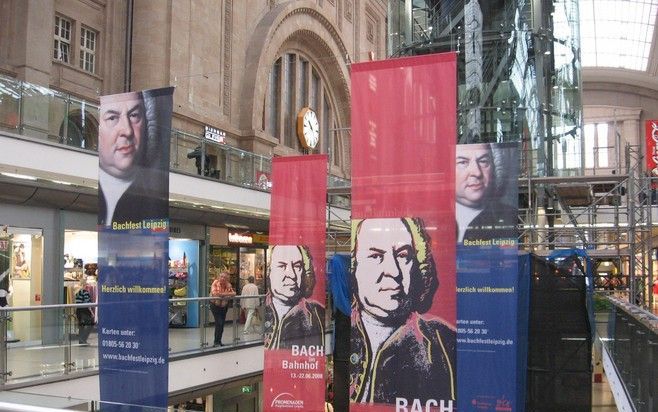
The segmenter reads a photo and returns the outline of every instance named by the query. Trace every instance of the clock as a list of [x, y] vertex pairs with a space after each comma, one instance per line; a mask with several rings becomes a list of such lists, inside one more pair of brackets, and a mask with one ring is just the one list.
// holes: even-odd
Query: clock
[[315, 149], [319, 142], [320, 133], [319, 126], [319, 122], [316, 114], [310, 107], [303, 107], [297, 115], [297, 134], [301, 144], [304, 148], [311, 149]]

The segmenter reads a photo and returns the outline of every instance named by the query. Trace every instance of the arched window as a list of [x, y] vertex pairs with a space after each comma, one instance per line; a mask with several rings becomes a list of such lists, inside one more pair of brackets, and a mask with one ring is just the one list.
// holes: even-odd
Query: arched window
[[301, 152], [302, 148], [296, 133], [296, 121], [297, 115], [302, 108], [309, 107], [316, 112], [321, 126], [320, 131], [320, 141], [318, 147], [313, 151], [321, 153], [329, 153], [333, 164], [338, 166], [340, 162], [339, 156], [333, 156], [337, 152], [338, 138], [335, 131], [337, 127], [334, 104], [330, 87], [323, 79], [319, 69], [303, 52], [291, 51], [281, 55], [275, 60], [270, 72], [265, 104], [264, 123], [264, 128], [266, 132], [279, 141], [281, 145]]
[[59, 134], [66, 145], [94, 151], [98, 150], [98, 122], [87, 110], [70, 110], [68, 117], [62, 123], [60, 127]]

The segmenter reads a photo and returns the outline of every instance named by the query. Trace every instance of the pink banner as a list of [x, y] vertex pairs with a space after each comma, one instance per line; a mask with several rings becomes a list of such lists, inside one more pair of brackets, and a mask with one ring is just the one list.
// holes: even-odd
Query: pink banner
[[455, 214], [456, 56], [451, 53], [365, 63], [352, 65], [352, 322], [350, 368], [350, 411], [452, 411], [456, 394], [456, 349]]
[[324, 411], [325, 389], [325, 365], [324, 344], [325, 322], [325, 247], [327, 159], [326, 154], [294, 157], [280, 157], [273, 160], [270, 228], [265, 325], [264, 411]]

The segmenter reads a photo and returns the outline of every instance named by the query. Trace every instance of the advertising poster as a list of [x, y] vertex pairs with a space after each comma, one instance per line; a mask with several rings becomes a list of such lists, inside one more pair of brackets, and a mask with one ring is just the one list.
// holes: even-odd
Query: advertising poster
[[[101, 97], [99, 131], [99, 213], [98, 217], [99, 237], [99, 314], [98, 323], [100, 395], [104, 410], [142, 410], [141, 406], [166, 407], [168, 395], [168, 293], [167, 289], [169, 221], [168, 215], [169, 175], [169, 154], [173, 87]], [[132, 407], [119, 406], [118, 404], [139, 405]]]
[[352, 65], [352, 247], [351, 278], [352, 301], [350, 367], [350, 411], [456, 411], [456, 310], [454, 188], [456, 124], [456, 55], [449, 53], [364, 63]]
[[517, 364], [517, 348], [518, 256], [517, 224], [518, 214], [518, 168], [519, 162], [517, 144], [482, 144], [456, 145], [455, 204], [457, 227], [457, 292], [458, 300], [457, 345], [458, 384], [459, 390], [458, 411], [489, 411], [508, 412], [520, 410], [516, 401], [518, 369], [526, 366]]
[[324, 345], [325, 323], [325, 263], [327, 155], [308, 155], [304, 156], [274, 158], [272, 164], [272, 183], [270, 224], [265, 317], [264, 390], [263, 411], [300, 411], [323, 412], [325, 396], [325, 362]]

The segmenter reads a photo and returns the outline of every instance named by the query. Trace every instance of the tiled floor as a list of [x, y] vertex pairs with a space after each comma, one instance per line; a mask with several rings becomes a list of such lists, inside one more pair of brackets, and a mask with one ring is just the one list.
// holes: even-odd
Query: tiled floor
[[593, 383], [592, 390], [592, 412], [617, 412], [618, 410], [615, 404], [615, 402], [607, 380], [603, 374], [603, 383]]

